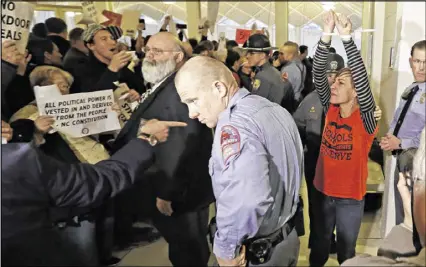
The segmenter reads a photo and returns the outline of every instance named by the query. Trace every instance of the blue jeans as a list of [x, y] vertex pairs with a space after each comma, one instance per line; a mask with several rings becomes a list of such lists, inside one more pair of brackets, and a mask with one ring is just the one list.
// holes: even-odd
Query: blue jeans
[[356, 255], [355, 249], [358, 236], [364, 211], [364, 199], [360, 201], [353, 199], [340, 198], [327, 196], [315, 189], [314, 190], [314, 202], [313, 200], [314, 207], [313, 211], [315, 214], [315, 231], [311, 246], [310, 263], [311, 266], [324, 266], [329, 257], [329, 253], [331, 238], [334, 228], [336, 225], [337, 247], [337, 255], [339, 264], [341, 264], [346, 260], [351, 258]]

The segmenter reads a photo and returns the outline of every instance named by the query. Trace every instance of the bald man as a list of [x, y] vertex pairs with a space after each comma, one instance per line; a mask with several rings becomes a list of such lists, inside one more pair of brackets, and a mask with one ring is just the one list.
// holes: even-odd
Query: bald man
[[[172, 33], [162, 32], [151, 37], [145, 47], [146, 55], [143, 62], [142, 70], [144, 79], [150, 83], [151, 87], [142, 97], [139, 105], [116, 139], [114, 149], [118, 149], [127, 144], [138, 130], [140, 124], [152, 118], [169, 121], [181, 121], [187, 123], [187, 127], [178, 129], [171, 129], [169, 136], [169, 142], [158, 146], [155, 151], [155, 167], [149, 171], [151, 191], [154, 195], [153, 223], [169, 244], [169, 259], [174, 266], [207, 266], [210, 254], [206, 237], [208, 229], [208, 207], [214, 200], [210, 175], [207, 168], [213, 139], [211, 131], [199, 122], [188, 118], [188, 108], [181, 102], [174, 83], [176, 72], [185, 62], [186, 54], [181, 42]], [[141, 190], [138, 195], [142, 195]]]
[[281, 69], [281, 74], [286, 73], [289, 81], [292, 85], [294, 91], [295, 99], [298, 103], [303, 99], [301, 93], [304, 88], [304, 83], [306, 75], [306, 68], [302, 62], [299, 57], [299, 48], [298, 44], [290, 41], [288, 41], [280, 48], [279, 57], [280, 61], [283, 65]]
[[[248, 90], [239, 88], [230, 70], [221, 62], [208, 57], [193, 57], [179, 71], [175, 80], [177, 90], [182, 102], [188, 106], [190, 119], [196, 119], [210, 128], [216, 128], [209, 168], [216, 200], [217, 210], [216, 218], [217, 226], [213, 247], [213, 251], [220, 266], [245, 266], [247, 260], [250, 265], [267, 266], [296, 266], [300, 243], [294, 225], [293, 218], [297, 207], [299, 190], [303, 169], [303, 150], [296, 124], [289, 113], [279, 105], [259, 96], [250, 94]], [[264, 252], [258, 244], [263, 243], [263, 248], [270, 245]]]

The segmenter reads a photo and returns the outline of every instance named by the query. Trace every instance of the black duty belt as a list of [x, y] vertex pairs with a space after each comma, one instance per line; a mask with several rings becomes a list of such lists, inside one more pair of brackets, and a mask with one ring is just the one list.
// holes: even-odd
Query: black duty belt
[[[254, 265], [263, 264], [267, 263], [270, 259], [276, 246], [287, 238], [295, 227], [294, 218], [293, 216], [284, 226], [273, 233], [267, 236], [261, 237], [256, 237], [249, 239], [245, 240], [242, 244], [246, 246], [246, 257], [247, 261]], [[283, 231], [286, 235], [284, 236]]]

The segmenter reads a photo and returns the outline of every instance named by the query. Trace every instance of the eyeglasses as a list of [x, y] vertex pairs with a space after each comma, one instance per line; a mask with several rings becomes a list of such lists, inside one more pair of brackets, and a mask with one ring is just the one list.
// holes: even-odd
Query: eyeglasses
[[182, 51], [174, 50], [164, 50], [157, 48], [152, 48], [152, 49], [148, 47], [145, 47], [145, 52], [147, 55], [150, 51], [151, 52], [156, 56], [163, 54], [165, 52], [180, 52]]

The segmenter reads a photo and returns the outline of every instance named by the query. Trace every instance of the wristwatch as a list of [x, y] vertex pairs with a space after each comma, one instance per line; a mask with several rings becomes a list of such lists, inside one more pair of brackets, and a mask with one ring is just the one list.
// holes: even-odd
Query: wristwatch
[[157, 138], [153, 135], [148, 135], [143, 133], [141, 129], [142, 129], [143, 125], [148, 121], [144, 119], [141, 119], [141, 120], [138, 131], [137, 136], [138, 137], [144, 140], [148, 141], [148, 142], [151, 146], [155, 146], [158, 142]]
[[140, 134], [139, 137], [140, 138], [144, 140], [148, 141], [148, 142], [151, 146], [155, 146], [158, 142], [157, 138], [153, 135], [150, 135]]

